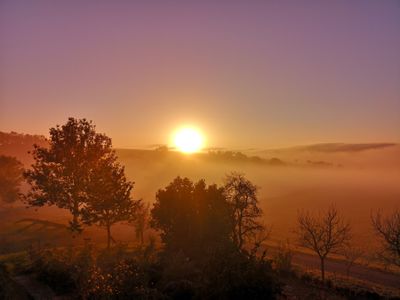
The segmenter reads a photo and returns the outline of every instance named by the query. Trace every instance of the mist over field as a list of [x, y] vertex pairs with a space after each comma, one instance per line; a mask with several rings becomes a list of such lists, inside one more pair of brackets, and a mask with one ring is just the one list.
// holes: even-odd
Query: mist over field
[[[176, 153], [163, 153], [135, 150], [117, 150], [121, 162], [125, 165], [127, 174], [135, 183], [135, 195], [141, 197], [150, 202], [154, 201], [155, 192], [158, 188], [166, 185], [177, 175], [197, 180], [204, 178], [209, 183], [222, 184], [224, 176], [231, 172], [239, 172], [243, 173], [260, 188], [259, 192], [260, 202], [264, 210], [265, 222], [272, 226], [272, 236], [277, 239], [293, 238], [297, 212], [302, 209], [307, 210], [323, 210], [327, 205], [335, 204], [345, 217], [351, 220], [358, 220], [353, 224], [357, 242], [367, 242], [372, 232], [370, 221], [371, 212], [380, 209], [389, 212], [399, 206], [400, 192], [400, 148], [397, 144], [383, 149], [367, 149], [359, 152], [325, 153], [319, 153], [290, 150], [273, 153], [288, 164], [278, 166], [265, 163], [240, 160], [233, 162], [207, 159], [207, 154], [189, 156]], [[327, 164], [309, 163], [309, 161], [323, 162], [330, 162]], [[141, 154], [149, 158], [142, 160]], [[272, 158], [266, 155], [266, 159]]]
[[[294, 230], [296, 226], [297, 214], [300, 210], [320, 211], [333, 203], [344, 216], [351, 221], [354, 232], [354, 242], [361, 245], [366, 244], [374, 251], [375, 241], [369, 242], [372, 232], [371, 221], [371, 213], [380, 210], [387, 213], [399, 207], [400, 191], [400, 146], [395, 144], [380, 144], [322, 144], [270, 150], [246, 150], [241, 152], [225, 150], [219, 150], [189, 155], [163, 148], [152, 150], [128, 149], [117, 149], [116, 153], [121, 164], [125, 166], [127, 177], [134, 182], [133, 197], [140, 198], [149, 203], [154, 203], [156, 192], [173, 180], [176, 176], [187, 177], [194, 181], [205, 179], [208, 184], [215, 183], [222, 186], [226, 175], [232, 172], [243, 173], [259, 187], [259, 201], [264, 212], [263, 221], [272, 228], [271, 237], [275, 242], [288, 240], [295, 244]], [[32, 138], [26, 135], [27, 143], [3, 142], [0, 148], [0, 154], [14, 154], [29, 167], [32, 162], [28, 152]], [[31, 209], [23, 209], [23, 216], [61, 221], [60, 216], [65, 216], [64, 222], [67, 223], [66, 211], [50, 207], [37, 210]], [[121, 230], [115, 230], [115, 236], [128, 241], [132, 239], [132, 230], [123, 225]], [[43, 139], [36, 137], [34, 141], [39, 144]], [[15, 219], [22, 218], [18, 214]], [[18, 208], [23, 205], [15, 204]], [[14, 217], [9, 215], [10, 221]]]
[[[386, 216], [399, 208], [400, 190], [400, 145], [388, 143], [350, 144], [318, 144], [278, 149], [252, 149], [244, 150], [214, 149], [188, 154], [161, 145], [152, 150], [140, 149], [115, 149], [117, 160], [124, 168], [127, 180], [135, 182], [131, 197], [153, 208], [156, 202], [156, 193], [170, 184], [176, 177], [187, 178], [194, 182], [204, 179], [207, 184], [216, 184], [221, 187], [225, 185], [227, 174], [244, 174], [248, 180], [257, 186], [258, 205], [263, 211], [260, 221], [265, 227], [268, 233], [268, 239], [264, 241], [263, 246], [272, 258], [283, 249], [281, 245], [285, 244], [295, 251], [294, 261], [304, 270], [314, 270], [319, 264], [306, 248], [300, 247], [298, 232], [298, 215], [305, 212], [320, 215], [333, 205], [344, 219], [351, 223], [351, 249], [362, 249], [363, 258], [358, 257], [360, 272], [356, 277], [368, 281], [370, 272], [375, 272], [373, 283], [385, 286], [385, 292], [395, 296], [397, 291], [391, 289], [398, 284], [398, 277], [391, 273], [380, 274], [381, 271], [371, 271], [368, 265], [380, 266], [375, 257], [381, 248], [380, 240], [375, 238], [375, 232], [371, 222], [372, 215], [380, 211]], [[83, 232], [77, 235], [70, 232], [71, 216], [69, 210], [47, 205], [27, 208], [27, 204], [20, 200], [9, 204], [3, 203], [0, 207], [0, 263], [2, 254], [23, 252], [34, 247], [50, 249], [80, 247], [94, 243], [98, 245], [104, 245], [104, 229], [98, 226], [83, 226]], [[28, 171], [34, 162], [32, 154], [34, 143], [45, 148], [49, 147], [49, 141], [43, 137], [24, 134], [0, 132], [0, 155], [16, 157]], [[136, 245], [138, 241], [137, 231], [133, 225], [124, 221], [115, 223], [111, 231], [113, 242], [122, 245]], [[142, 241], [162, 247], [162, 240], [158, 232], [146, 225]], [[347, 260], [341, 257], [337, 265], [329, 266], [328, 271], [345, 272]], [[28, 183], [24, 182], [21, 187], [21, 193], [26, 194], [29, 189]]]

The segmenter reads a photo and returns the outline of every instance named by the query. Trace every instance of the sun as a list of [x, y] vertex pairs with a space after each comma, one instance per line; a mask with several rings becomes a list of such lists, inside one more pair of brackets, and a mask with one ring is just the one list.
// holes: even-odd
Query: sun
[[204, 143], [204, 139], [201, 133], [196, 129], [188, 127], [187, 127], [180, 129], [175, 133], [173, 141], [176, 148], [180, 151], [186, 153], [191, 153], [200, 151], [202, 148]]

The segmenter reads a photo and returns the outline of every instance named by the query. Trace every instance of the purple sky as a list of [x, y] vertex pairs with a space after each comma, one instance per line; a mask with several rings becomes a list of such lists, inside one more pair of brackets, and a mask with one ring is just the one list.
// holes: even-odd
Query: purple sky
[[47, 134], [49, 127], [66, 122], [68, 116], [85, 117], [93, 120], [100, 131], [107, 133], [118, 147], [143, 147], [151, 144], [168, 142], [172, 131], [185, 124], [197, 125], [206, 135], [209, 146], [232, 147], [238, 148], [282, 146], [320, 142], [349, 142], [400, 141], [400, 1], [299, 1], [150, 1], [36, 1], [0, 0], [0, 130]]

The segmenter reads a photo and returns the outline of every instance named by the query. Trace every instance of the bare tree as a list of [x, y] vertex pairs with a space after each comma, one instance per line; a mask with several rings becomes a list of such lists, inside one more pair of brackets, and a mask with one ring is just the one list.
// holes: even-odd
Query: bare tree
[[321, 277], [324, 282], [325, 278], [325, 260], [327, 256], [339, 250], [348, 243], [351, 237], [350, 234], [350, 224], [342, 218], [334, 206], [331, 206], [326, 212], [321, 212], [317, 215], [311, 215], [308, 211], [299, 212], [298, 217], [298, 223], [299, 227], [297, 231], [298, 238], [301, 245], [315, 252], [319, 256], [320, 260]]
[[346, 274], [349, 278], [351, 269], [358, 260], [363, 256], [365, 252], [362, 248], [358, 247], [354, 247], [354, 246], [349, 245], [343, 249], [342, 253], [345, 259], [346, 265]]
[[234, 242], [239, 250], [243, 250], [245, 242], [253, 238], [258, 235], [258, 233], [264, 231], [264, 226], [257, 220], [262, 216], [262, 211], [258, 204], [257, 193], [257, 187], [242, 174], [236, 173], [232, 173], [226, 176], [224, 189], [226, 198], [231, 205], [234, 223], [232, 233]]
[[134, 226], [135, 231], [136, 239], [140, 240], [141, 245], [145, 244], [144, 243], [144, 233], [147, 228], [149, 224], [150, 212], [150, 204], [148, 203], [141, 203], [136, 212], [129, 221], [129, 224]]
[[373, 227], [375, 231], [380, 238], [381, 239], [383, 248], [380, 254], [381, 258], [387, 263], [400, 267], [400, 210], [396, 209], [392, 214], [385, 217], [382, 216], [381, 212], [374, 213], [371, 218]]

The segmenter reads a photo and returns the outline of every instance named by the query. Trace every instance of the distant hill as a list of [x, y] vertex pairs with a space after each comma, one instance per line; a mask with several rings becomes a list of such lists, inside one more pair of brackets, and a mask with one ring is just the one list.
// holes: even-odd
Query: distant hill
[[[222, 163], [228, 163], [234, 165], [248, 164], [252, 165], [279, 166], [294, 166], [318, 168], [352, 166], [361, 167], [370, 165], [379, 166], [391, 166], [395, 167], [400, 166], [400, 145], [393, 143], [360, 143], [356, 144], [348, 143], [323, 143], [316, 144], [276, 149], [244, 151], [245, 152], [216, 149], [188, 155], [169, 149], [165, 146], [160, 146], [153, 150], [145, 149], [116, 149], [118, 157], [125, 164], [132, 162], [144, 167], [147, 165], [158, 164], [174, 164], [191, 159], [200, 162], [217, 164]], [[28, 152], [33, 150], [33, 145], [46, 146], [48, 143], [45, 137], [40, 135], [21, 134], [14, 132], [0, 132], [0, 155], [14, 156], [26, 166], [28, 166], [33, 162], [31, 154]]]
[[32, 156], [28, 152], [33, 150], [33, 145], [36, 144], [40, 146], [46, 146], [47, 142], [44, 136], [38, 135], [22, 134], [14, 132], [7, 133], [5, 132], [0, 132], [0, 154], [15, 157], [22, 162], [26, 166], [32, 164]]
[[306, 145], [286, 148], [276, 149], [269, 149], [265, 150], [266, 153], [273, 151], [277, 152], [294, 151], [322, 152], [327, 153], [344, 152], [342, 153], [355, 152], [360, 152], [370, 150], [375, 150], [392, 147], [399, 146], [395, 143], [356, 143], [358, 144], [352, 143], [320, 143], [318, 144]]
[[323, 143], [283, 148], [259, 150], [253, 151], [252, 153], [261, 157], [269, 157], [276, 156], [290, 163], [298, 165], [304, 165], [316, 167], [341, 166], [360, 168], [368, 167], [389, 168], [400, 168], [400, 144], [383, 142], [381, 143]]
[[[4, 155], [13, 156], [22, 162], [25, 166], [29, 166], [33, 162], [31, 154], [28, 153], [34, 149], [33, 145], [36, 144], [43, 147], [47, 146], [48, 142], [44, 136], [38, 135], [22, 134], [14, 132], [7, 133], [5, 132], [0, 132], [0, 154]], [[270, 158], [262, 158], [258, 156], [249, 156], [237, 151], [228, 151], [215, 150], [206, 152], [192, 154], [191, 157], [203, 161], [214, 162], [241, 163], [262, 164], [274, 166], [282, 166], [286, 164], [285, 162], [276, 157]], [[171, 151], [166, 147], [159, 147], [154, 150], [130, 149], [116, 149], [118, 155], [121, 161], [125, 162], [134, 160], [146, 164], [144, 163], [162, 162], [166, 160], [178, 161], [182, 159], [187, 159], [188, 156], [180, 152], [175, 151]]]
[[118, 157], [124, 162], [133, 161], [140, 161], [143, 163], [159, 162], [187, 160], [189, 158], [204, 162], [223, 163], [241, 163], [265, 165], [276, 166], [283, 166], [287, 163], [275, 157], [271, 158], [262, 158], [258, 156], [249, 156], [238, 151], [220, 151], [222, 150], [196, 153], [192, 154], [189, 156], [177, 151], [171, 151], [164, 147], [153, 150], [127, 149], [116, 149]]

